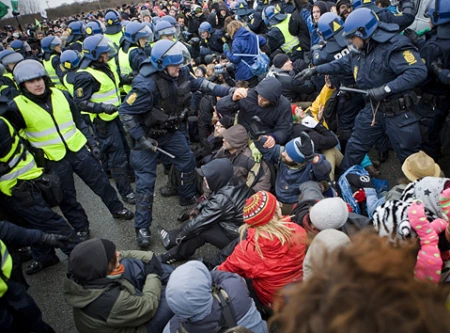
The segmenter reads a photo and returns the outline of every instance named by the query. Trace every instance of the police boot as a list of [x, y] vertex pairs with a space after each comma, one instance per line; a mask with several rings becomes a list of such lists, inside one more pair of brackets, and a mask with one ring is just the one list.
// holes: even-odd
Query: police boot
[[133, 205], [137, 204], [136, 203], [136, 196], [134, 192], [132, 192], [127, 195], [122, 197], [122, 200], [127, 203]]
[[137, 228], [136, 231], [136, 238], [137, 244], [140, 249], [147, 249], [150, 245], [150, 239], [151, 233], [149, 229], [150, 228]]
[[159, 188], [159, 193], [164, 197], [168, 197], [175, 196], [178, 194], [178, 190], [175, 188], [171, 187], [169, 183], [164, 186]]
[[123, 209], [116, 213], [112, 214], [115, 219], [129, 220], [133, 218], [134, 217], [134, 213], [130, 210], [126, 208], [123, 208]]
[[25, 268], [25, 273], [28, 275], [36, 274], [37, 273], [48, 267], [52, 266], [60, 262], [59, 258], [55, 255], [53, 258], [47, 261], [41, 261], [41, 262], [33, 260], [32, 263]]
[[160, 225], [158, 224], [156, 224], [156, 229], [160, 238], [161, 241], [165, 249], [168, 250], [173, 247], [176, 246], [176, 242], [175, 239], [176, 235], [172, 235], [172, 232], [169, 232]]

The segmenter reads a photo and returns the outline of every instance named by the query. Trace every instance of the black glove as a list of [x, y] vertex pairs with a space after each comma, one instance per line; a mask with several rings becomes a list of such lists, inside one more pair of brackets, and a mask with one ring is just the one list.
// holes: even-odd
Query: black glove
[[103, 112], [110, 115], [118, 111], [118, 107], [116, 106], [115, 105], [102, 103], [102, 105], [101, 107]]
[[159, 261], [155, 255], [153, 255], [152, 259], [147, 263], [144, 262], [144, 273], [146, 276], [150, 274], [155, 274], [159, 276], [160, 278], [163, 273], [163, 272], [160, 261]]
[[315, 156], [314, 151], [314, 145], [311, 139], [307, 133], [306, 132], [302, 132], [299, 137], [300, 138], [300, 142], [296, 141], [295, 142], [296, 145], [299, 150], [305, 157], [306, 161], [310, 161], [314, 159]]
[[70, 238], [66, 236], [55, 234], [44, 234], [39, 241], [39, 244], [42, 245], [59, 248], [63, 247], [67, 247], [69, 242], [70, 242]]
[[90, 150], [92, 155], [93, 155], [96, 160], [101, 161], [102, 157], [101, 149], [100, 148], [98, 144], [94, 145], [89, 145]]
[[441, 59], [438, 59], [438, 61], [433, 61], [430, 66], [429, 68], [432, 74], [437, 78], [442, 70], [442, 63]]
[[157, 141], [151, 138], [145, 137], [146, 136], [142, 137], [138, 140], [138, 141], [142, 148], [156, 152], [157, 146]]
[[383, 99], [389, 95], [389, 94], [385, 89], [386, 85], [384, 85], [376, 88], [372, 88], [368, 90], [369, 95], [371, 99], [378, 102], [378, 101], [382, 101]]
[[128, 74], [122, 74], [120, 75], [120, 79], [121, 83], [126, 85], [130, 85], [135, 77], [135, 74], [132, 72]]
[[253, 141], [258, 140], [261, 135], [265, 134], [265, 131], [262, 130], [263, 126], [263, 124], [261, 120], [258, 116], [253, 116], [252, 118], [252, 122], [250, 123], [249, 138]]
[[419, 37], [417, 33], [413, 30], [408, 28], [409, 29], [405, 29], [403, 33], [405, 37], [407, 37], [411, 42], [412, 43], [416, 46], [418, 45], [418, 41]]
[[317, 68], [315, 67], [311, 68], [308, 68], [303, 70], [295, 76], [295, 79], [300, 80], [304, 80], [310, 78], [315, 75], [318, 74]]

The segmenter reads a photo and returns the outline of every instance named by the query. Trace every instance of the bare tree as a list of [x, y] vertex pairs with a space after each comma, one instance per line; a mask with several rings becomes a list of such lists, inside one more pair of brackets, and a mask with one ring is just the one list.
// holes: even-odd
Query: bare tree
[[37, 13], [41, 11], [40, 5], [38, 0], [20, 0], [19, 3], [19, 10], [22, 15], [29, 14]]

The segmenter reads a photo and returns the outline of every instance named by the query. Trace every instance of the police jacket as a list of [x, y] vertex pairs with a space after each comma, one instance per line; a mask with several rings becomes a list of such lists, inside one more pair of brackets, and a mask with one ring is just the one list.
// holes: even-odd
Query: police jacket
[[[381, 22], [397, 24], [399, 27], [399, 31], [403, 30], [410, 26], [414, 21], [415, 15], [409, 11], [395, 14], [391, 12], [388, 8], [380, 8], [375, 4], [373, 3], [363, 6], [372, 10], [376, 13], [378, 17]], [[409, 1], [404, 1], [407, 2]]]
[[391, 91], [391, 96], [407, 92], [415, 87], [425, 80], [427, 73], [427, 69], [416, 49], [407, 37], [394, 32], [397, 26], [380, 23], [380, 25], [360, 52], [352, 52], [347, 56], [341, 58], [330, 63], [316, 67], [319, 74], [352, 74], [359, 89], [367, 89], [379, 87], [387, 84]]
[[303, 9], [296, 9], [292, 14], [289, 21], [289, 31], [291, 35], [298, 37], [300, 45], [302, 50], [306, 52], [310, 50], [310, 46], [311, 40], [309, 31], [307, 23], [305, 19], [301, 13], [304, 9], [305, 13], [309, 13], [311, 4], [307, 3], [306, 7]]
[[[196, 236], [213, 224], [219, 224], [230, 238], [233, 239], [239, 236], [238, 230], [243, 222], [243, 218], [242, 214], [246, 199], [255, 193], [239, 179], [233, 177], [230, 179], [223, 173], [217, 174], [217, 170], [212, 170], [211, 164], [206, 164], [201, 168], [212, 192], [211, 196], [196, 207], [200, 212], [198, 216], [188, 222], [180, 231], [177, 238], [190, 238]], [[218, 160], [222, 162], [227, 160]]]
[[5, 73], [4, 75], [0, 77], [0, 94], [1, 96], [5, 96], [10, 99], [12, 99], [20, 93], [16, 84], [13, 78], [13, 77], [12, 73]]
[[46, 70], [52, 81], [59, 89], [63, 88], [64, 90], [64, 86], [61, 83], [60, 79], [62, 78], [63, 74], [63, 72], [60, 66], [60, 54], [56, 53], [51, 53], [45, 52], [43, 58], [43, 63]]
[[442, 95], [448, 95], [450, 80], [450, 24], [446, 24], [446, 25], [433, 28], [429, 34], [429, 37], [420, 51], [420, 55], [424, 60], [428, 69], [433, 62], [440, 63], [443, 70], [437, 78], [431, 70], [428, 71], [428, 77], [421, 87], [424, 92], [437, 96]]
[[271, 52], [273, 52], [278, 49], [281, 49], [284, 53], [288, 54], [294, 51], [299, 47], [300, 43], [296, 35], [292, 35], [289, 30], [289, 24], [291, 15], [287, 13], [287, 18], [280, 22], [275, 25], [271, 26], [267, 34], [266, 34]]
[[[224, 96], [228, 94], [229, 88], [216, 85], [202, 78], [198, 79], [190, 73], [188, 67], [181, 67], [178, 78], [173, 78], [163, 72], [159, 72], [152, 64], [150, 60], [146, 60], [142, 65], [139, 73], [133, 81], [132, 85], [132, 89], [120, 107], [119, 113], [124, 124], [126, 130], [133, 139], [137, 141], [142, 137], [149, 133], [151, 126], [145, 124], [147, 119], [160, 111], [170, 113], [175, 109], [178, 109], [184, 106], [179, 104], [186, 102], [187, 95], [181, 91], [180, 83], [184, 86], [183, 91], [188, 87], [190, 91], [197, 91], [197, 90], [217, 96]], [[160, 91], [161, 87], [165, 91]]]
[[202, 39], [201, 46], [209, 48], [212, 52], [221, 53], [223, 52], [223, 44], [227, 42], [224, 36], [224, 32], [223, 31], [215, 28], [209, 37], [210, 38]]
[[272, 148], [263, 148], [266, 138], [261, 136], [259, 140], [254, 141], [255, 145], [262, 154], [266, 161], [275, 165], [278, 169], [275, 185], [275, 191], [277, 200], [283, 203], [290, 204], [296, 203], [298, 201], [298, 197], [301, 193], [299, 187], [303, 183], [309, 180], [318, 181], [325, 180], [329, 180], [329, 176], [331, 169], [331, 164], [326, 160], [325, 156], [321, 155], [319, 160], [317, 163], [307, 162], [303, 165], [299, 165], [295, 167], [290, 167], [281, 161], [281, 157], [282, 149], [280, 145], [276, 145]]
[[294, 71], [287, 71], [277, 68], [272, 65], [268, 72], [267, 76], [272, 76], [279, 80], [282, 86], [282, 95], [292, 102], [300, 100], [302, 94], [310, 94], [315, 90], [315, 86], [312, 82], [308, 80], [304, 80], [296, 79]]
[[[120, 72], [122, 74], [128, 74], [129, 72], [133, 72], [138, 73], [140, 66], [148, 57], [148, 56], [144, 49], [133, 45], [128, 42], [129, 41], [124, 40], [119, 51], [119, 56], [118, 56]], [[128, 56], [123, 59], [128, 61], [128, 63], [122, 61], [121, 52]], [[122, 67], [130, 67], [131, 71], [124, 71]]]

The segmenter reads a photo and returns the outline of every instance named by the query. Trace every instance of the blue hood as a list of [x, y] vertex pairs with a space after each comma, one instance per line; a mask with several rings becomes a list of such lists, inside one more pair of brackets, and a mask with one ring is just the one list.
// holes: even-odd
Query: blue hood
[[239, 37], [240, 38], [250, 38], [254, 39], [253, 34], [248, 30], [244, 27], [240, 27], [236, 32], [233, 38], [235, 39]]
[[175, 269], [169, 279], [166, 290], [166, 296], [169, 307], [176, 315], [184, 319], [189, 319], [192, 321], [199, 321], [205, 318], [211, 313], [213, 304], [212, 287], [212, 278], [210, 273], [205, 265], [198, 261], [190, 261]]

